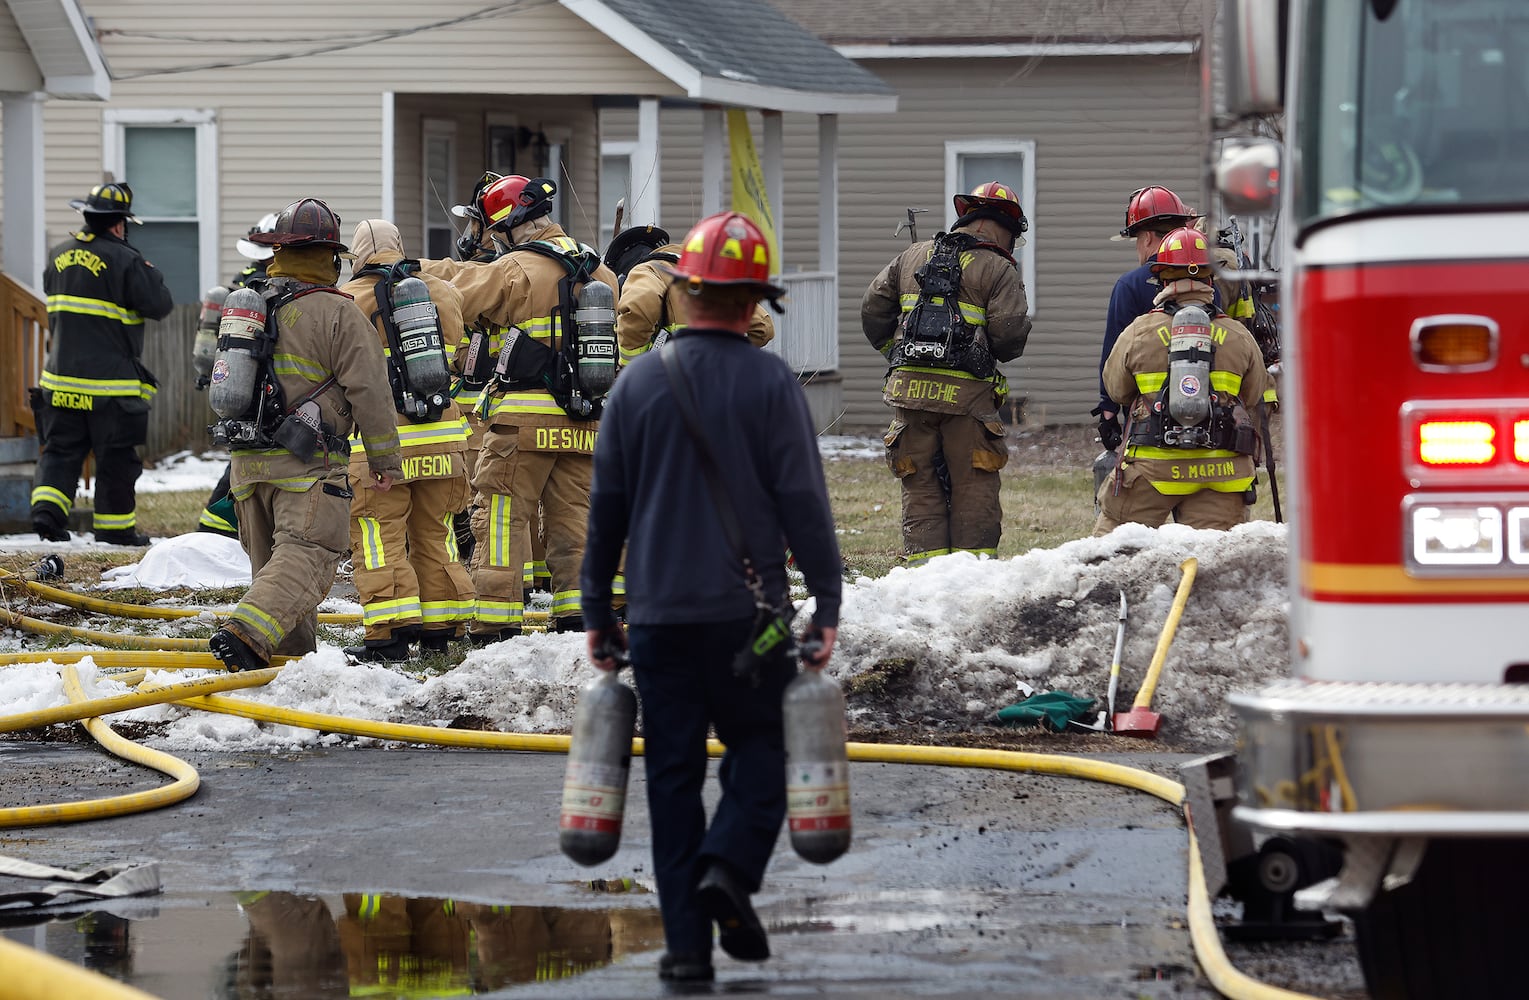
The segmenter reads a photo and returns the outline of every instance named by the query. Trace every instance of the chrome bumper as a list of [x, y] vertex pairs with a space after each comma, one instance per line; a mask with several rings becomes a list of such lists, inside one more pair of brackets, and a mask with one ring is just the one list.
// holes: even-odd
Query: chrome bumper
[[1529, 836], [1529, 686], [1378, 684], [1292, 680], [1277, 683], [1255, 694], [1235, 694], [1229, 699], [1239, 719], [1235, 820], [1260, 830], [1342, 837]]

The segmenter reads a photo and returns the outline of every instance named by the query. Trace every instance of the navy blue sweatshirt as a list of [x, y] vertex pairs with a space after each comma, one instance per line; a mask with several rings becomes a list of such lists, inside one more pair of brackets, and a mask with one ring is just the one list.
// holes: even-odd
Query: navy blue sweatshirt
[[[626, 544], [627, 622], [641, 626], [729, 621], [753, 617], [753, 600], [745, 586], [742, 565], [725, 533], [696, 448], [672, 394], [659, 350], [642, 355], [624, 369], [607, 402], [596, 447], [589, 522], [581, 575], [582, 611], [587, 628], [612, 626], [611, 585]], [[842, 566], [817, 443], [805, 397], [793, 373], [778, 357], [756, 349], [743, 335], [719, 330], [684, 329], [661, 352], [677, 351], [685, 369], [702, 427], [719, 465], [752, 559], [770, 600], [780, 606], [787, 596], [786, 551], [788, 545], [816, 602], [815, 625], [836, 628], [842, 587]]]

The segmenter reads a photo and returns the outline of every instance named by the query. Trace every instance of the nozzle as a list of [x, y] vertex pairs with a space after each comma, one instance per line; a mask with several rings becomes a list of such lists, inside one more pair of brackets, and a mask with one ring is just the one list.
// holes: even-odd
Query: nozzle
[[64, 563], [60, 556], [50, 553], [28, 569], [24, 575], [31, 579], [41, 582], [60, 580], [64, 577]]

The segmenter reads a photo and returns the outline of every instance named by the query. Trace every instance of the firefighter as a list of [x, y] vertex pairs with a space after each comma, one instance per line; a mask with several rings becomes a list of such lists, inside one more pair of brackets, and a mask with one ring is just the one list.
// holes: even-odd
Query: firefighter
[[582, 558], [598, 412], [593, 402], [566, 390], [565, 337], [573, 320], [567, 309], [587, 281], [599, 280], [615, 291], [616, 277], [595, 255], [569, 236], [550, 218], [556, 186], [550, 179], [509, 175], [487, 187], [481, 200], [488, 226], [513, 248], [494, 261], [464, 270], [452, 282], [463, 295], [465, 319], [488, 324], [499, 342], [498, 360], [505, 373], [480, 407], [488, 425], [472, 486], [486, 501], [486, 523], [473, 576], [478, 599], [473, 642], [488, 642], [520, 635], [524, 618], [524, 567], [529, 558], [531, 524], [542, 504], [552, 593], [551, 622], [557, 631], [583, 631], [577, 572]]
[[[617, 276], [620, 286], [616, 322], [622, 365], [628, 364], [637, 356], [662, 343], [684, 323], [682, 289], [663, 269], [677, 262], [681, 252], [680, 246], [669, 241], [669, 233], [656, 226], [630, 227], [614, 238], [605, 253], [605, 262]], [[774, 338], [774, 325], [767, 308], [757, 305], [749, 325], [749, 340], [757, 347], [763, 347]]]
[[350, 996], [380, 995], [396, 998], [437, 998], [470, 994], [472, 933], [467, 918], [460, 913], [456, 901], [450, 898], [413, 897], [376, 893], [343, 893], [345, 913], [335, 921], [349, 972]]
[[[422, 652], [445, 653], [449, 641], [471, 620], [475, 602], [470, 578], [458, 555], [452, 522], [454, 514], [467, 506], [470, 490], [465, 458], [469, 429], [448, 395], [443, 409], [418, 416], [399, 412], [397, 418], [404, 476], [390, 491], [358, 490], [351, 503], [350, 543], [356, 584], [363, 609], [364, 645], [345, 650], [359, 659], [396, 661], [408, 658], [410, 641], [417, 637]], [[363, 220], [356, 228], [350, 245], [358, 263], [352, 280], [341, 287], [372, 321], [385, 352], [390, 347], [380, 286], [394, 266], [405, 260], [398, 228], [386, 220]], [[448, 282], [430, 275], [420, 275], [427, 287], [443, 341], [456, 341], [462, 336], [461, 296]], [[403, 402], [402, 391], [408, 388], [409, 367], [395, 352], [390, 363], [396, 410]], [[351, 479], [366, 478], [366, 449], [358, 439], [351, 439]], [[411, 261], [392, 274], [418, 274]], [[445, 376], [444, 351], [439, 359]]]
[[145, 319], [164, 319], [175, 304], [160, 272], [126, 241], [126, 221], [139, 222], [132, 214], [132, 191], [125, 182], [96, 185], [86, 197], [69, 203], [84, 216], [84, 227], [51, 250], [43, 278], [49, 319], [50, 347], [34, 402], [43, 449], [36, 466], [30, 509], [32, 527], [44, 541], [69, 541], [68, 521], [85, 458], [95, 455], [96, 496], [92, 527], [97, 542], [142, 547], [151, 539], [136, 528], [135, 484], [143, 469], [138, 450], [147, 440], [149, 408], [158, 383], [142, 362]]
[[243, 891], [235, 894], [238, 905], [248, 922], [249, 932], [245, 945], [237, 955], [231, 991], [219, 995], [240, 998], [287, 996], [342, 999], [351, 996], [346, 957], [338, 928], [326, 902], [318, 897], [281, 891]]
[[[1228, 529], [1246, 520], [1256, 471], [1258, 440], [1248, 415], [1263, 403], [1273, 405], [1276, 396], [1258, 347], [1248, 330], [1214, 306], [1212, 258], [1206, 235], [1184, 226], [1165, 236], [1150, 267], [1162, 286], [1154, 300], [1154, 309], [1138, 318], [1123, 331], [1105, 364], [1104, 382], [1114, 405], [1127, 413], [1123, 455], [1115, 472], [1099, 489], [1100, 514], [1094, 533], [1102, 536], [1123, 522], [1162, 525], [1170, 515], [1192, 528]], [[1202, 348], [1192, 348], [1174, 332], [1187, 322], [1191, 306], [1209, 319]], [[1198, 426], [1181, 417], [1178, 398], [1206, 398], [1210, 401]]]
[[[347, 551], [350, 501], [347, 436], [358, 427], [366, 450], [368, 473], [358, 485], [385, 491], [402, 475], [399, 440], [384, 354], [366, 315], [335, 286], [345, 245], [340, 242], [339, 217], [320, 200], [305, 198], [283, 209], [272, 232], [253, 235], [252, 241], [275, 248], [266, 279], [257, 286], [267, 295], [277, 340], [273, 359], [261, 363], [257, 386], [278, 386], [284, 410], [270, 426], [242, 427], [248, 420], [230, 420], [240, 442], [232, 447], [232, 487], [242, 544], [250, 557], [253, 580], [241, 603], [208, 642], [212, 651], [231, 671], [263, 667], [274, 653], [299, 655], [315, 650], [316, 606], [328, 594], [337, 566]], [[233, 380], [239, 369], [220, 348], [210, 393], [218, 393], [220, 380]]]
[[1122, 331], [1138, 317], [1151, 310], [1159, 289], [1152, 275], [1151, 266], [1155, 253], [1165, 237], [1174, 230], [1188, 225], [1196, 215], [1175, 193], [1165, 187], [1154, 185], [1133, 191], [1128, 200], [1125, 225], [1116, 235], [1109, 237], [1113, 241], [1134, 241], [1139, 265], [1117, 278], [1111, 293], [1100, 360], [1099, 401], [1091, 414], [1099, 417], [1099, 436], [1105, 450], [1113, 452], [1119, 448], [1122, 433], [1117, 404], [1110, 397], [1104, 385], [1103, 374], [1105, 363]]
[[[221, 535], [234, 539], [238, 539], [237, 520], [230, 492], [230, 467], [226, 465], [223, 473], [211, 493], [199, 517], [197, 530]], [[235, 242], [238, 253], [251, 262], [233, 277], [228, 286], [230, 290], [246, 286], [255, 279], [264, 277], [273, 252], [271, 248], [254, 243], [246, 237]], [[247, 231], [247, 237], [273, 231], [277, 218], [277, 213], [268, 213]]]
[[[1000, 477], [1009, 453], [998, 411], [1008, 391], [1007, 380], [995, 365], [1021, 356], [1031, 328], [1025, 288], [1012, 253], [1029, 227], [1013, 189], [993, 180], [953, 199], [958, 219], [952, 231], [910, 247], [885, 267], [866, 290], [860, 310], [866, 339], [891, 362], [882, 397], [895, 413], [885, 437], [889, 467], [902, 484], [902, 531], [906, 562], [913, 567], [952, 550], [994, 554], [1001, 534]], [[935, 468], [941, 454], [948, 469], [948, 492]]]

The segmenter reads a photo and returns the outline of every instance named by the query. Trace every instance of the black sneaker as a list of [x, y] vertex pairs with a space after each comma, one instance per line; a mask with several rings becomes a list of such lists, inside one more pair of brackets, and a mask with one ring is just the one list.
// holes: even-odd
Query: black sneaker
[[45, 518], [38, 517], [32, 520], [33, 529], [42, 541], [61, 542], [68, 542], [73, 539], [68, 529]]
[[135, 529], [113, 529], [111, 530], [98, 530], [94, 531], [94, 537], [97, 542], [115, 545], [138, 547], [148, 546], [151, 542], [150, 536]]
[[711, 982], [714, 978], [714, 969], [708, 957], [684, 954], [676, 955], [666, 952], [659, 959], [659, 979], [668, 982]]
[[363, 645], [344, 648], [344, 653], [354, 660], [365, 662], [399, 662], [409, 659], [409, 643], [407, 639], [394, 637], [384, 640], [364, 640]]
[[698, 900], [701, 908], [718, 926], [720, 946], [729, 956], [742, 961], [763, 961], [771, 956], [765, 931], [749, 900], [749, 895], [725, 866], [714, 862], [703, 875], [697, 887]]
[[227, 670], [231, 672], [262, 669], [268, 665], [243, 639], [229, 629], [219, 629], [209, 638], [209, 648], [213, 655], [222, 662]]

